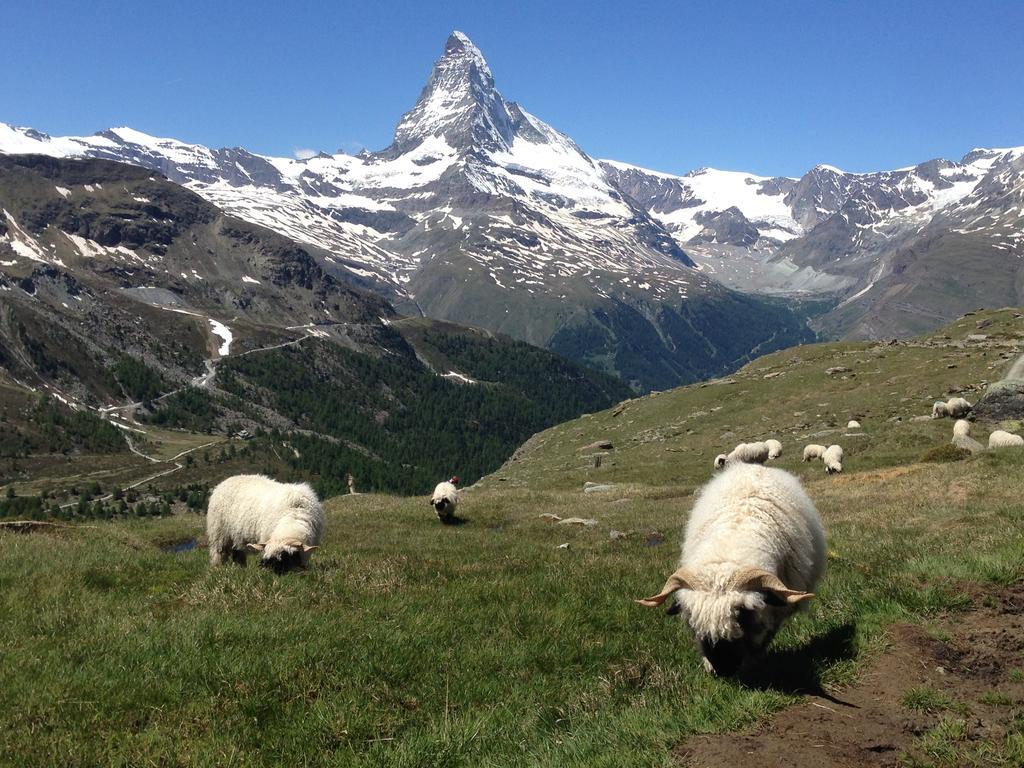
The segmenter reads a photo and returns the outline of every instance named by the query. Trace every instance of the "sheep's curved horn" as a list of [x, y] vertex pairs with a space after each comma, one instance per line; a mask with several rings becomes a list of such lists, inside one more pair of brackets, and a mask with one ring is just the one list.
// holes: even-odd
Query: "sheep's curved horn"
[[694, 585], [698, 581], [694, 574], [684, 567], [681, 567], [670, 576], [658, 594], [644, 599], [636, 600], [637, 603], [647, 607], [656, 607], [664, 603], [671, 594], [680, 589], [695, 589]]
[[319, 545], [302, 545], [303, 551], [307, 553], [319, 549]]
[[250, 543], [246, 546], [253, 551], [260, 552], [264, 550], [265, 546], [264, 544]]
[[756, 568], [749, 568], [737, 572], [730, 580], [730, 586], [737, 590], [746, 590], [769, 591], [787, 603], [794, 604], [814, 597], [813, 593], [789, 589], [778, 576], [762, 569]]

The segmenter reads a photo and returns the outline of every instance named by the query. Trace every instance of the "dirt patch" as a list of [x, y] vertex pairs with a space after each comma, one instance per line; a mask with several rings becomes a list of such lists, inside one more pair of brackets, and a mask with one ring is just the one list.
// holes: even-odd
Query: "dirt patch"
[[[947, 716], [965, 721], [964, 742], [1001, 744], [1024, 702], [1024, 684], [1020, 671], [1024, 664], [1024, 583], [989, 593], [974, 589], [971, 612], [950, 616], [932, 626], [930, 633], [918, 626], [898, 625], [889, 630], [889, 648], [861, 675], [857, 684], [845, 690], [808, 696], [804, 702], [780, 713], [762, 725], [742, 733], [702, 736], [684, 743], [677, 751], [680, 764], [689, 768], [755, 764], [799, 768], [897, 766], [909, 756], [922, 757], [920, 738]], [[914, 704], [914, 692], [928, 692], [919, 696]], [[928, 705], [929, 699], [946, 704]]]
[[913, 464], [880, 470], [846, 474], [835, 476], [829, 481], [834, 484], [865, 483], [873, 483], [886, 481], [921, 470], [923, 466], [919, 464]]

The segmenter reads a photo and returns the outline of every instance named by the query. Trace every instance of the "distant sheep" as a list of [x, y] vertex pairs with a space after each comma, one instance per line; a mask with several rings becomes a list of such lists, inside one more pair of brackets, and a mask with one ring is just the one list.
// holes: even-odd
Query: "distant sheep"
[[954, 397], [945, 402], [937, 401], [933, 404], [932, 415], [933, 419], [948, 417], [959, 419], [968, 415], [972, 409], [972, 405], [965, 399], [961, 397]]
[[830, 445], [826, 450], [822, 456], [822, 460], [825, 465], [825, 470], [827, 474], [837, 474], [842, 472], [842, 462], [844, 457], [844, 453], [842, 447], [838, 445]]
[[948, 400], [946, 404], [947, 410], [950, 417], [956, 419], [961, 419], [967, 416], [972, 411], [972, 405], [965, 399], [961, 397], [956, 397]]
[[847, 430], [852, 430], [856, 429], [857, 430], [861, 429], [861, 424], [856, 420], [850, 420], [847, 425]]
[[814, 460], [819, 460], [824, 454], [826, 450], [825, 446], [817, 444], [807, 444], [803, 450], [803, 461], [806, 462]]
[[430, 503], [440, 521], [444, 523], [452, 522], [459, 502], [459, 492], [456, 486], [460, 479], [456, 476], [447, 481], [438, 483], [434, 490]]
[[994, 449], [1024, 446], [1024, 438], [1018, 435], [1001, 430], [995, 430], [989, 436], [988, 445], [989, 449]]
[[306, 567], [311, 553], [317, 549], [325, 528], [325, 518], [320, 502], [312, 488], [306, 483], [284, 484], [261, 475], [238, 475], [225, 479], [213, 489], [209, 499], [207, 517], [207, 533], [211, 566], [221, 565], [228, 558], [240, 565], [245, 565], [248, 550], [262, 552], [261, 564], [279, 573], [295, 567]]
[[782, 443], [775, 439], [769, 439], [764, 441], [767, 446], [769, 451], [768, 455], [768, 459], [771, 460], [778, 458], [782, 452]]
[[733, 674], [749, 659], [758, 658], [786, 619], [806, 603], [824, 573], [826, 562], [826, 536], [817, 510], [795, 477], [779, 469], [734, 463], [702, 489], [690, 515], [678, 569], [669, 577], [659, 594], [636, 602], [649, 607], [660, 605], [675, 592], [675, 603], [699, 643], [705, 669], [712, 674]]
[[970, 436], [971, 432], [971, 424], [968, 420], [960, 419], [954, 423], [953, 430], [953, 437]]
[[768, 461], [770, 450], [766, 442], [755, 442], [753, 443], [740, 443], [727, 455], [722, 453], [716, 457], [714, 464], [716, 469], [723, 469], [727, 464], [734, 463], [762, 464]]

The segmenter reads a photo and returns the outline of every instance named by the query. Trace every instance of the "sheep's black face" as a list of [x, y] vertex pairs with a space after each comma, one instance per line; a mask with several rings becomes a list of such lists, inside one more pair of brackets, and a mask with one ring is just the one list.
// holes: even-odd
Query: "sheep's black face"
[[448, 505], [447, 499], [441, 499], [436, 501], [435, 501], [433, 505], [435, 510], [438, 514], [443, 514], [446, 512]]
[[741, 608], [736, 618], [740, 633], [735, 639], [713, 641], [705, 639], [699, 639], [699, 646], [702, 654], [718, 676], [728, 676], [736, 674], [749, 658], [760, 656], [764, 648], [771, 640], [774, 633], [763, 623], [759, 612], [745, 608]]
[[278, 575], [303, 567], [303, 564], [300, 551], [292, 551], [284, 550], [278, 555], [261, 559], [261, 566], [271, 570]]
[[735, 674], [742, 665], [747, 655], [746, 641], [741, 638], [736, 640], [723, 640], [715, 642], [700, 640], [700, 646], [701, 652], [704, 657], [711, 665], [716, 675], [723, 676], [729, 676]]

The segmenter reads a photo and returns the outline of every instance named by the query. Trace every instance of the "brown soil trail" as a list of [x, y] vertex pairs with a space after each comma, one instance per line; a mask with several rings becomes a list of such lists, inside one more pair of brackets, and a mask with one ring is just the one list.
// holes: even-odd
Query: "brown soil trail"
[[[946, 716], [965, 720], [967, 733], [961, 745], [967, 751], [982, 742], [1001, 744], [1015, 716], [1019, 718], [1024, 700], [1024, 682], [1019, 671], [1024, 667], [1024, 583], [988, 593], [976, 589], [970, 613], [951, 616], [939, 623], [940, 631], [928, 633], [916, 626], [896, 625], [889, 632], [889, 648], [869, 666], [854, 686], [828, 696], [810, 695], [803, 703], [781, 712], [762, 725], [742, 733], [701, 736], [684, 743], [676, 750], [680, 765], [692, 768], [753, 765], [795, 768], [851, 768], [865, 766], [896, 766], [906, 763], [908, 758], [922, 758], [920, 737]], [[930, 712], [910, 708], [903, 703], [906, 691], [917, 688], [936, 690], [956, 703], [955, 712]]]

